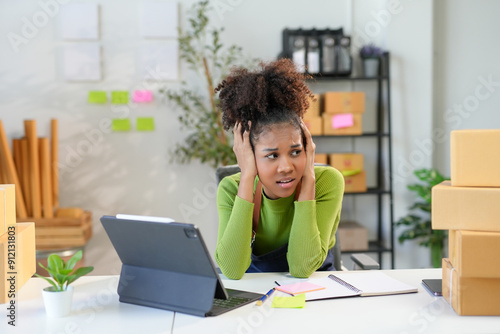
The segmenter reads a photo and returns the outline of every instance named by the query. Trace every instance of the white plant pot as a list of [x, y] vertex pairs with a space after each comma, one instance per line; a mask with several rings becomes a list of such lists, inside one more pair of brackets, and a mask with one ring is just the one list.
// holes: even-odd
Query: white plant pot
[[367, 77], [374, 77], [378, 76], [379, 68], [379, 59], [377, 58], [365, 58], [367, 59], [363, 59], [363, 68], [364, 76]]
[[68, 286], [66, 291], [55, 291], [52, 286], [42, 289], [42, 294], [44, 302], [46, 312], [49, 317], [63, 317], [67, 315], [71, 312], [73, 292], [73, 286]]

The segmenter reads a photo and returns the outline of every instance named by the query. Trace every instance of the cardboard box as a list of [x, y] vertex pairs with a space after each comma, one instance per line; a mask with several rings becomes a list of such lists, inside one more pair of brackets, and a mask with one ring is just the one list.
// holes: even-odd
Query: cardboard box
[[365, 113], [365, 92], [326, 92], [324, 95], [324, 113], [332, 114], [333, 113]]
[[446, 257], [442, 261], [442, 290], [443, 296], [453, 308], [458, 315], [474, 315], [478, 316], [495, 315], [500, 315], [500, 278], [475, 278], [463, 277], [459, 271], [454, 268], [452, 263]]
[[328, 155], [323, 153], [316, 153], [315, 156], [314, 161], [315, 163], [324, 164], [328, 164]]
[[323, 114], [323, 135], [362, 135], [362, 115], [353, 113], [352, 116], [353, 121], [353, 125], [348, 127], [336, 128], [334, 126], [335, 117], [338, 117], [338, 114]]
[[450, 181], [445, 181], [432, 188], [432, 229], [491, 231], [500, 232], [500, 188], [472, 187], [452, 187]]
[[329, 155], [330, 165], [335, 168], [342, 172], [343, 171], [364, 170], [364, 158], [363, 154], [353, 153], [334, 153]]
[[305, 115], [303, 116], [306, 118], [315, 117], [319, 117], [321, 113], [321, 96], [318, 94], [314, 94], [314, 96], [315, 100], [311, 99], [309, 101], [309, 107], [306, 111]]
[[488, 187], [500, 187], [500, 154], [500, 130], [456, 130], [451, 132], [451, 158], [450, 162], [451, 172], [451, 184], [454, 186], [470, 186], [477, 187], [481, 186]]
[[500, 278], [500, 262], [499, 258], [500, 250], [500, 232], [486, 232], [458, 230], [449, 230], [449, 258], [455, 269], [460, 272], [462, 277], [469, 277]]
[[[0, 304], [8, 303], [9, 299], [9, 295], [12, 295], [13, 291], [17, 292], [32, 276], [36, 270], [35, 230], [35, 223], [17, 223], [15, 226], [15, 232], [14, 236], [15, 240], [15, 248], [13, 254], [12, 243], [12, 234], [8, 231], [0, 236]], [[13, 290], [10, 282], [16, 287]], [[7, 279], [14, 278], [10, 281]]]
[[313, 135], [314, 136], [323, 134], [323, 118], [319, 116], [308, 116], [303, 118], [303, 120], [305, 124], [309, 130], [312, 136]]
[[337, 231], [340, 244], [341, 251], [361, 251], [368, 250], [368, 232], [366, 228], [356, 222], [350, 221], [341, 221], [339, 224], [338, 231]]
[[352, 175], [348, 176], [344, 175], [345, 187], [344, 193], [366, 192], [367, 190], [366, 180], [366, 176], [365, 171], [360, 171], [360, 172], [354, 175]]
[[7, 232], [7, 227], [16, 224], [16, 213], [15, 190], [15, 185], [11, 184], [1, 184], [0, 187], [0, 235], [1, 235]]

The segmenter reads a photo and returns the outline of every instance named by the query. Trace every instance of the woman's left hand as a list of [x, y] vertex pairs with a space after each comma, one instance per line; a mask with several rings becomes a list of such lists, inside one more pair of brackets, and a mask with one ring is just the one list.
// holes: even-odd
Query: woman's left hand
[[313, 140], [310, 132], [305, 124], [303, 120], [301, 120], [301, 126], [305, 136], [306, 142], [305, 148], [306, 158], [306, 165], [302, 179], [301, 192], [299, 196], [299, 200], [311, 200], [315, 198], [315, 175], [314, 166], [315, 150], [316, 146]]

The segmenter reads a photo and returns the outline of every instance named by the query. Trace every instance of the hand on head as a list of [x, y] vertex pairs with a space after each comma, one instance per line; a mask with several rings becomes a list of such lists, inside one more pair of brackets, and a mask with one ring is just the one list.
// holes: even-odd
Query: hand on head
[[249, 130], [242, 131], [243, 125], [239, 122], [236, 123], [233, 130], [234, 138], [233, 150], [236, 156], [238, 164], [241, 170], [242, 176], [257, 176], [257, 170], [255, 160], [254, 153], [251, 146], [249, 135], [251, 127], [251, 123], [249, 120], [248, 125]]

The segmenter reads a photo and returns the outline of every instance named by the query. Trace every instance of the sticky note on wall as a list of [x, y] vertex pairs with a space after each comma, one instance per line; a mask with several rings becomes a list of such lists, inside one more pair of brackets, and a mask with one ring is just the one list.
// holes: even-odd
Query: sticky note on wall
[[88, 103], [99, 104], [103, 104], [107, 103], [107, 97], [106, 92], [102, 91], [90, 91], [88, 95]]
[[131, 126], [130, 119], [126, 118], [124, 119], [113, 119], [112, 122], [112, 131], [115, 132], [126, 132], [131, 130]]
[[154, 131], [155, 126], [154, 123], [154, 118], [152, 117], [139, 117], [138, 119], [137, 117], [137, 122], [136, 127], [137, 131]]
[[152, 91], [148, 90], [135, 90], [133, 94], [133, 102], [138, 103], [147, 103], [152, 101], [153, 100], [153, 96]]
[[112, 91], [111, 94], [111, 99], [113, 104], [128, 104], [129, 102], [129, 95], [128, 91]]

